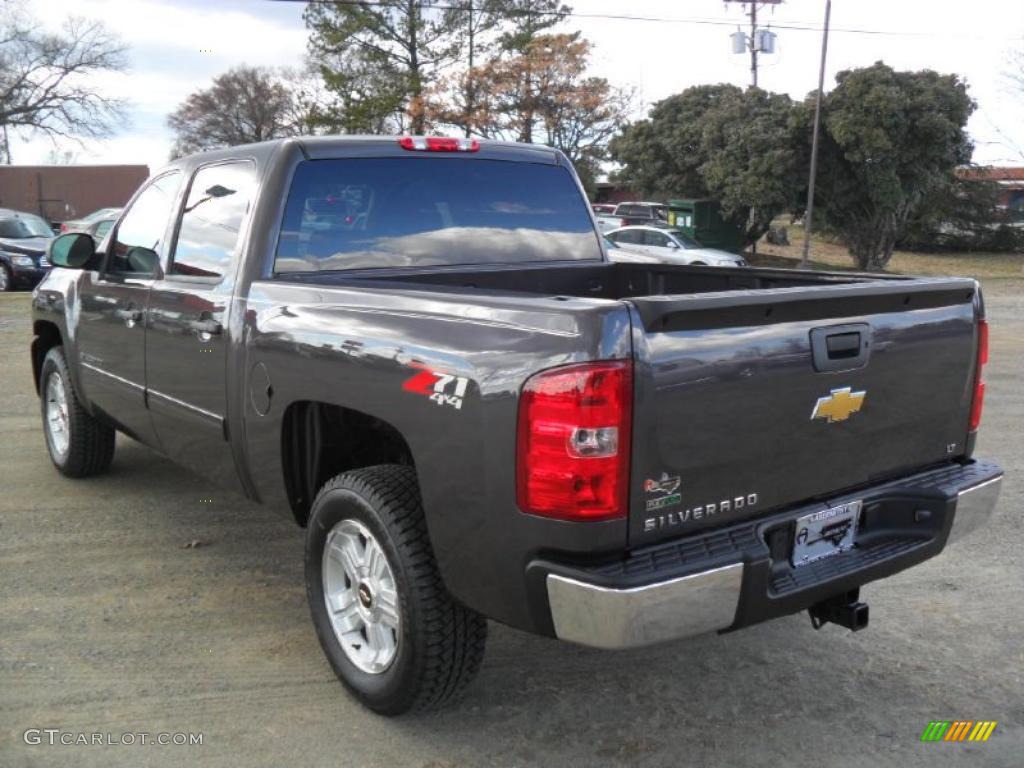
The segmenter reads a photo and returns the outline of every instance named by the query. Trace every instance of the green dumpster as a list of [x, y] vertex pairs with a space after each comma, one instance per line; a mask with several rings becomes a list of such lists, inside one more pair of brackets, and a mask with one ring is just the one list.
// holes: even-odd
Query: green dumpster
[[742, 230], [721, 217], [719, 201], [711, 199], [677, 199], [668, 201], [668, 221], [704, 246], [737, 253], [741, 252]]

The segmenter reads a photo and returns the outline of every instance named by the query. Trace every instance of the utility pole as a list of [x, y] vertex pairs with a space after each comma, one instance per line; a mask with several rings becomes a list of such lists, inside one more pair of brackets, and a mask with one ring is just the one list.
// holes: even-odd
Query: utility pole
[[[725, 0], [725, 2], [739, 2], [745, 5], [749, 4], [750, 32], [749, 37], [738, 28], [731, 36], [733, 54], [741, 54], [749, 51], [750, 55], [751, 84], [753, 88], [758, 88], [758, 53], [764, 53], [769, 54], [774, 53], [775, 41], [775, 35], [770, 29], [759, 31], [757, 15], [758, 5], [777, 5], [783, 0]], [[756, 209], [752, 206], [749, 212], [748, 222], [752, 225], [756, 218]], [[752, 255], [756, 255], [757, 251], [756, 239], [752, 244], [751, 249]]]
[[751, 2], [750, 18], [751, 22], [750, 44], [751, 64], [752, 86], [756, 88], [758, 84], [757, 57], [759, 48], [757, 34], [757, 2]]
[[804, 225], [805, 230], [802, 257], [799, 265], [801, 269], [809, 269], [809, 258], [813, 211], [820, 127], [821, 107], [822, 103], [831, 7], [831, 0], [826, 0], [818, 88], [816, 97], [808, 187], [808, 193]]
[[468, 64], [466, 90], [466, 117], [465, 134], [466, 138], [470, 138], [472, 134], [471, 125], [473, 118], [475, 93], [474, 68], [474, 15], [473, 0], [469, 0], [466, 9], [468, 17]]
[[726, 2], [738, 2], [745, 6], [749, 4], [750, 31], [749, 36], [738, 28], [731, 36], [733, 53], [738, 54], [749, 53], [750, 59], [751, 83], [753, 87], [758, 87], [758, 68], [759, 54], [771, 54], [775, 52], [775, 35], [770, 28], [762, 30], [758, 25], [758, 6], [769, 5], [774, 6], [780, 4], [783, 0], [726, 0]]

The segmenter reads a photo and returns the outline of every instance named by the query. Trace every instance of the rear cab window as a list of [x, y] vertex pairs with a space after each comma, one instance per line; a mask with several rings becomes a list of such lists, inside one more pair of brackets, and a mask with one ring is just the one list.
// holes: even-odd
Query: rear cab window
[[587, 203], [570, 171], [560, 165], [471, 158], [407, 158], [309, 159], [298, 164], [290, 188], [275, 257], [274, 273], [579, 260], [602, 260], [602, 252]]

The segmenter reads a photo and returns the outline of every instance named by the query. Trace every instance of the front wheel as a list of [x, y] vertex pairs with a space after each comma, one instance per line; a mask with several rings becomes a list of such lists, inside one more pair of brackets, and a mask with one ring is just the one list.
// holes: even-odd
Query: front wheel
[[81, 478], [99, 474], [107, 470], [112, 460], [115, 447], [115, 430], [97, 420], [87, 412], [75, 392], [61, 347], [55, 347], [46, 354], [40, 373], [40, 392], [43, 426], [49, 455], [57, 469], [64, 475], [75, 478]]
[[445, 589], [430, 546], [414, 471], [402, 465], [379, 465], [337, 475], [321, 489], [312, 506], [306, 537], [306, 572], [307, 592], [314, 625], [325, 654], [342, 683], [364, 704], [380, 714], [395, 715], [409, 710], [438, 708], [458, 696], [478, 672], [485, 648], [487, 627], [485, 618], [455, 602]]
[[0, 293], [13, 290], [13, 278], [10, 269], [4, 264], [0, 263]]

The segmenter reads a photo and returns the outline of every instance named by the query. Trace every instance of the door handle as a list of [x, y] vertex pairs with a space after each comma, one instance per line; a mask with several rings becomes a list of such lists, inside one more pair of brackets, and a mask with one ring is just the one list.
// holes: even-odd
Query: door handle
[[116, 309], [113, 314], [118, 318], [125, 321], [126, 325], [130, 328], [143, 319], [143, 312], [139, 309], [128, 307], [130, 308]]
[[221, 335], [223, 328], [222, 324], [214, 319], [205, 318], [189, 321], [187, 326], [199, 335], [201, 339], [206, 340], [215, 335]]

